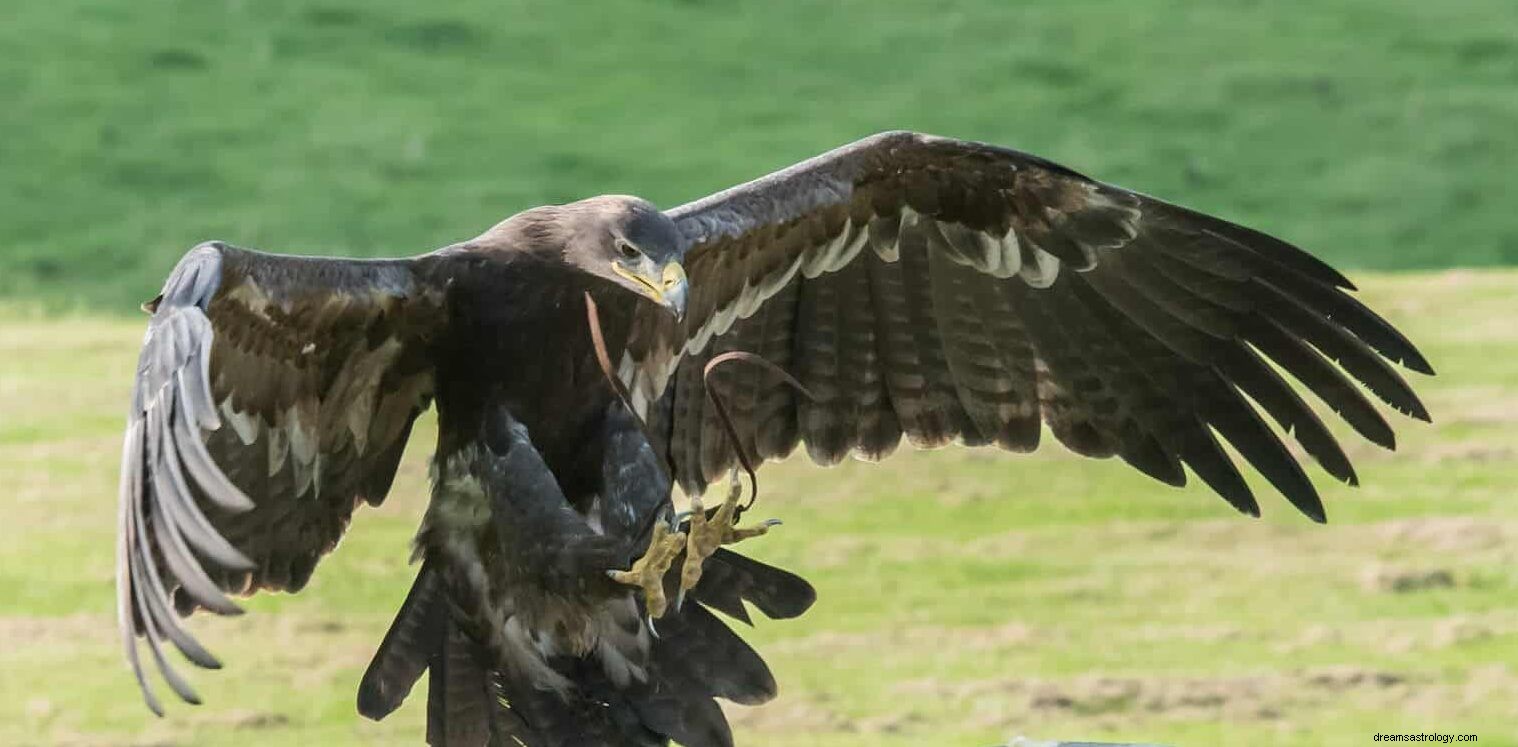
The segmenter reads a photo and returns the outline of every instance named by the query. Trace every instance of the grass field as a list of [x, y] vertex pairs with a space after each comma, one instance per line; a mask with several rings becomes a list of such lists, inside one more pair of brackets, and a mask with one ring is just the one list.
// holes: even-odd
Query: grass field
[[1338, 263], [1379, 270], [1518, 263], [1518, 222], [1508, 200], [1518, 148], [1518, 19], [1509, 0], [1211, 0], [884, 2], [880, 0], [611, 0], [588, 12], [578, 4], [535, 0], [463, 0], [444, 4], [377, 0], [13, 0], [0, 31], [0, 293], [44, 299], [52, 306], [133, 309], [187, 247], [209, 237], [279, 251], [374, 255], [412, 254], [474, 235], [506, 215], [532, 205], [619, 190], [674, 205], [878, 130], [906, 128], [992, 141], [1054, 158], [1085, 172], [1289, 236]]
[[[1140, 740], [1179, 745], [1367, 745], [1375, 732], [1423, 730], [1479, 734], [1481, 745], [1518, 743], [1518, 577], [1514, 576], [1518, 530], [1518, 366], [1516, 272], [1452, 272], [1367, 279], [1367, 298], [1420, 342], [1442, 375], [1419, 383], [1437, 422], [1432, 428], [1405, 421], [1397, 454], [1355, 445], [1363, 488], [1327, 487], [1330, 524], [1318, 527], [1266, 494], [1264, 520], [1246, 520], [1201, 489], [1171, 490], [1137, 477], [1120, 463], [1080, 461], [1052, 445], [1031, 458], [958, 450], [900, 455], [879, 466], [854, 463], [826, 471], [795, 461], [767, 468], [762, 513], [783, 518], [786, 526], [747, 549], [810, 577], [820, 590], [817, 606], [799, 621], [761, 623], [750, 635], [776, 670], [783, 694], [771, 706], [731, 711], [743, 745], [989, 745], [1016, 735]], [[41, 316], [16, 309], [0, 314], [0, 508], [6, 535], [0, 558], [0, 744], [410, 744], [421, 734], [421, 696], [383, 725], [360, 720], [352, 707], [357, 678], [410, 582], [407, 547], [424, 503], [424, 462], [432, 433], [417, 436], [389, 503], [359, 516], [354, 529], [301, 596], [254, 598], [243, 618], [198, 620], [194, 626], [228, 663], [228, 670], [195, 677], [209, 703], [156, 721], [143, 709], [120, 659], [111, 610], [115, 470], [123, 410], [143, 320]]]

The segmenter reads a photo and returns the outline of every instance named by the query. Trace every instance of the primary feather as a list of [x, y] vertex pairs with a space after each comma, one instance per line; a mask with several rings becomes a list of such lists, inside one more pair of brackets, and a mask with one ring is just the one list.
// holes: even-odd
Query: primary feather
[[1340, 273], [1296, 247], [1258, 232], [1094, 180], [1038, 157], [990, 145], [897, 131], [878, 135], [670, 211], [686, 242], [685, 262], [692, 286], [689, 314], [679, 323], [648, 314], [638, 321], [620, 371], [661, 437], [682, 487], [698, 492], [735, 462], [695, 375], [711, 357], [733, 348], [770, 352], [817, 396], [807, 400], [758, 370], [726, 387], [765, 408], [735, 407], [740, 441], [758, 458], [781, 458], [803, 441], [814, 460], [829, 464], [850, 453], [879, 459], [902, 439], [927, 448], [954, 441], [1024, 451], [1036, 446], [1041, 419], [1067, 447], [1083, 455], [1120, 457], [1147, 474], [1174, 485], [1185, 482], [1184, 465], [1242, 512], [1259, 513], [1255, 498], [1219, 442], [1220, 436], [1305, 514], [1322, 521], [1324, 509], [1312, 483], [1256, 409], [1263, 409], [1336, 479], [1355, 483], [1356, 476], [1338, 442], [1266, 359], [1297, 379], [1372, 442], [1392, 447], [1391, 431], [1354, 382], [1400, 412], [1426, 420], [1428, 412], [1388, 360], [1428, 374], [1430, 365], [1406, 338], [1349, 294], [1353, 287]]

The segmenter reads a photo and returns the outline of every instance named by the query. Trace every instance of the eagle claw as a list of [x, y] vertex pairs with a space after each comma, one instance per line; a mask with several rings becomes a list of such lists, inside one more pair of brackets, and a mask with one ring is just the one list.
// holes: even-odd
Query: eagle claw
[[750, 527], [740, 528], [736, 526], [739, 501], [744, 488], [735, 468], [730, 474], [730, 484], [728, 494], [720, 506], [708, 517], [698, 496], [692, 496], [684, 559], [679, 588], [675, 602], [675, 610], [680, 609], [685, 594], [699, 583], [704, 567], [704, 563], [720, 546], [767, 534], [770, 528], [781, 524], [778, 519], [770, 519]]
[[686, 535], [673, 529], [660, 521], [654, 527], [647, 551], [627, 570], [608, 569], [605, 574], [615, 582], [638, 588], [642, 591], [649, 620], [662, 617], [668, 605], [663, 582], [665, 574], [686, 543]]

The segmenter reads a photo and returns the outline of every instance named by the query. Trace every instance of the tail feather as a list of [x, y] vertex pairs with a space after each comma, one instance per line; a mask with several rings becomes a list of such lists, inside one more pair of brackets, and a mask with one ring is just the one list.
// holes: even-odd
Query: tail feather
[[777, 684], [769, 668], [760, 655], [716, 616], [700, 605], [686, 605], [678, 614], [668, 615], [659, 623], [663, 638], [654, 645], [651, 655], [653, 668], [649, 680], [703, 697], [720, 697], [743, 705], [756, 705], [769, 701], [777, 694]]
[[632, 701], [633, 706], [643, 722], [656, 731], [669, 737], [684, 747], [733, 747], [733, 740], [730, 727], [715, 700], [695, 694], [666, 690], [651, 689], [645, 696]]
[[521, 737], [521, 742], [532, 747], [666, 747], [669, 738], [653, 724], [644, 719], [627, 699], [625, 691], [611, 683], [599, 663], [584, 659], [564, 658], [554, 662], [555, 668], [575, 683], [575, 690], [565, 693], [540, 689], [530, 681], [501, 672], [496, 674], [501, 693], [514, 715], [530, 726], [530, 733]]
[[694, 599], [735, 619], [753, 624], [743, 603], [746, 599], [770, 619], [789, 619], [802, 615], [816, 600], [816, 591], [809, 583], [797, 575], [721, 548], [706, 561], [701, 580], [691, 593]]
[[442, 592], [444, 584], [432, 561], [426, 561], [422, 566], [412, 587], [362, 678], [357, 699], [358, 712], [367, 718], [381, 720], [398, 708], [443, 645], [448, 622], [448, 608]]
[[537, 688], [529, 679], [513, 677], [492, 667], [488, 650], [468, 636], [454, 621], [456, 614], [466, 614], [451, 598], [442, 565], [426, 561], [362, 680], [357, 701], [360, 713], [377, 721], [397, 709], [424, 671], [429, 673], [427, 741], [433, 745], [618, 745], [624, 747], [658, 747], [672, 739], [687, 747], [732, 747], [731, 727], [713, 698], [722, 697], [741, 704], [758, 704], [775, 697], [776, 680], [759, 654], [707, 608], [749, 623], [747, 602], [771, 618], [789, 618], [802, 614], [815, 600], [815, 590], [800, 577], [723, 549], [708, 559], [703, 577], [683, 609], [658, 621], [660, 636], [650, 648], [645, 681], [613, 684], [600, 661], [565, 656], [550, 663], [576, 686], [569, 695]]
[[532, 738], [533, 731], [519, 714], [502, 702], [501, 693], [488, 666], [488, 652], [450, 622], [441, 650], [430, 663], [427, 738], [428, 744], [437, 747], [468, 745], [490, 745], [537, 744], [526, 740]]

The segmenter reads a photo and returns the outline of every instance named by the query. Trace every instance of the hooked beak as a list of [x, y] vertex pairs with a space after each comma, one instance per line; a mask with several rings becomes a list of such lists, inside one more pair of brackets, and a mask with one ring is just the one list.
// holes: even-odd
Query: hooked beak
[[655, 274], [652, 261], [644, 260], [637, 269], [626, 267], [619, 263], [614, 265], [614, 270], [620, 275], [629, 280], [636, 291], [653, 301], [673, 315], [677, 321], [683, 319], [687, 300], [687, 278], [683, 267], [675, 260], [667, 263]]

